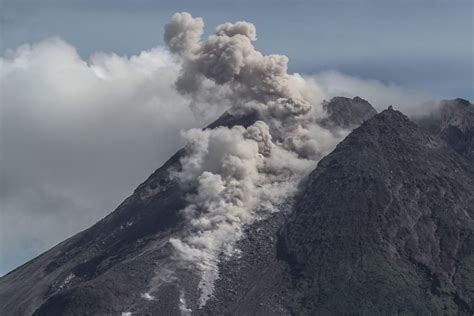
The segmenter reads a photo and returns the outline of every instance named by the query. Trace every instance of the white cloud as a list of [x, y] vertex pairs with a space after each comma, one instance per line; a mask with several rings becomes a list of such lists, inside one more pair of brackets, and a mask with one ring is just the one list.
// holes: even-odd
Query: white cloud
[[370, 102], [376, 110], [381, 111], [385, 109], [390, 105], [408, 115], [414, 115], [433, 110], [431, 104], [426, 102], [431, 101], [431, 96], [421, 91], [417, 91], [401, 86], [393, 84], [386, 84], [374, 79], [366, 79], [344, 74], [337, 71], [327, 71], [313, 75], [304, 77], [308, 82], [313, 82], [321, 88], [325, 93], [329, 97], [341, 96], [350, 97], [358, 96]]
[[76, 232], [92, 224], [111, 211], [143, 180], [180, 147], [179, 131], [183, 128], [202, 125], [202, 121], [197, 122], [188, 107], [189, 100], [176, 92], [173, 85], [181, 66], [163, 49], [155, 48], [128, 58], [112, 54], [96, 53], [88, 61], [81, 59], [73, 46], [55, 37], [32, 45], [24, 45], [0, 58], [1, 106], [1, 190], [0, 194], [1, 212], [1, 255], [0, 274]]

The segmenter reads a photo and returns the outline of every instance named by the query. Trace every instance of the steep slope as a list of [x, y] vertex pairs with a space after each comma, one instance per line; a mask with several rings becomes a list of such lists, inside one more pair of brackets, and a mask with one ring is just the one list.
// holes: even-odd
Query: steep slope
[[352, 133], [328, 156], [321, 161], [309, 178], [306, 187], [296, 203], [294, 210], [280, 237], [281, 247], [280, 256], [288, 262], [294, 285], [290, 295], [297, 313], [328, 314], [337, 313], [374, 314], [472, 314], [474, 309], [474, 173], [472, 165], [441, 142], [423, 131], [399, 112], [389, 109], [374, 117]]

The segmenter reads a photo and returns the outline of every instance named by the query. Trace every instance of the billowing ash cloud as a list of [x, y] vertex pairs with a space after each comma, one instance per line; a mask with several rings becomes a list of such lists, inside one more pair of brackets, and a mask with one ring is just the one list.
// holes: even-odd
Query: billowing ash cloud
[[[182, 239], [174, 238], [170, 240], [181, 259], [196, 263], [203, 275], [201, 282], [202, 298], [206, 298], [212, 291], [213, 283], [217, 277], [217, 260], [219, 255], [230, 256], [236, 251], [234, 243], [243, 236], [243, 225], [250, 223], [269, 212], [278, 211], [278, 206], [288, 196], [295, 192], [298, 181], [314, 166], [313, 161], [301, 158], [295, 153], [273, 143], [268, 125], [259, 120], [247, 129], [239, 125], [230, 129], [222, 127], [211, 130], [191, 130], [184, 135], [187, 142], [188, 155], [182, 159], [182, 170], [176, 175], [181, 183], [185, 185], [193, 184], [197, 189], [197, 193], [188, 197], [189, 205], [182, 211], [190, 221], [190, 233]], [[205, 304], [205, 299], [201, 299], [201, 304]]]
[[199, 100], [209, 89], [208, 79], [220, 86], [221, 91], [234, 107], [250, 101], [256, 101], [266, 105], [271, 101], [280, 100], [280, 108], [287, 110], [288, 114], [293, 115], [305, 114], [312, 109], [298, 87], [298, 76], [287, 74], [288, 57], [281, 55], [264, 55], [255, 49], [253, 43], [256, 39], [256, 30], [254, 25], [248, 22], [226, 23], [219, 26], [204, 44], [197, 35], [203, 33], [203, 27], [202, 18], [193, 19], [189, 13], [177, 13], [173, 17], [171, 22], [165, 26], [165, 40], [171, 51], [184, 58], [184, 66], [176, 84], [177, 89], [184, 94], [189, 94]]
[[300, 76], [287, 74], [288, 57], [280, 55], [264, 55], [255, 49], [256, 31], [254, 25], [248, 22], [226, 23], [218, 26], [213, 34], [203, 43], [198, 35], [203, 34], [203, 24], [201, 18], [193, 18], [189, 13], [176, 13], [165, 29], [165, 40], [169, 47], [182, 61], [183, 67], [176, 81], [176, 88], [183, 94], [199, 99], [208, 94], [208, 88], [225, 91], [222, 96], [230, 106], [230, 111], [238, 115], [256, 111], [262, 119], [247, 128], [240, 126], [230, 128], [222, 127], [204, 130], [194, 129], [183, 134], [186, 144], [186, 155], [181, 159], [182, 169], [174, 175], [184, 187], [196, 188], [188, 197], [188, 205], [183, 211], [189, 222], [187, 232], [169, 240], [176, 251], [175, 257], [178, 261], [192, 263], [201, 274], [201, 307], [212, 294], [214, 282], [218, 276], [217, 266], [219, 258], [231, 256], [237, 251], [235, 244], [243, 235], [243, 227], [274, 212], [279, 211], [279, 205], [294, 193], [299, 182], [315, 165], [318, 160], [330, 151], [347, 132], [342, 130], [327, 130], [316, 123], [324, 116], [321, 105], [324, 95], [315, 84], [307, 82]]
[[171, 52], [185, 56], [189, 56], [199, 49], [200, 45], [200, 40], [203, 33], [204, 24], [202, 18], [193, 18], [189, 13], [183, 12], [185, 13], [176, 13], [173, 17], [171, 22], [166, 25], [164, 36], [164, 39]]

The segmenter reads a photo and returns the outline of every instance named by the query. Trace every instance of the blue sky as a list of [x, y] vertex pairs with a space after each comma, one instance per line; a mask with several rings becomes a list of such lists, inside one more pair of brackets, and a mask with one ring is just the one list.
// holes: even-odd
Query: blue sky
[[84, 0], [68, 1], [23, 1], [4, 1], [2, 13], [2, 50], [15, 48], [21, 43], [32, 43], [50, 36], [59, 36], [76, 47], [81, 55], [86, 58], [91, 52], [103, 51], [129, 55], [162, 44], [162, 28], [174, 12], [186, 10], [205, 19], [207, 33], [224, 21], [248, 20], [256, 25], [258, 34], [257, 48], [266, 53], [281, 53], [290, 57], [290, 70], [305, 73], [315, 73], [323, 70], [334, 69], [350, 75], [378, 79], [385, 83], [392, 83], [426, 91], [437, 97], [445, 98], [460, 97], [473, 99], [474, 46], [473, 41], [473, 1], [363, 1], [184, 1], [88, 1]]

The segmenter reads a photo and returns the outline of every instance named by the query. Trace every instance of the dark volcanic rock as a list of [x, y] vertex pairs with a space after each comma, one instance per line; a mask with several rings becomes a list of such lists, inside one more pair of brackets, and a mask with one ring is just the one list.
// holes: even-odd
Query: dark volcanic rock
[[335, 126], [351, 130], [359, 126], [364, 122], [377, 114], [377, 111], [373, 108], [369, 102], [359, 97], [355, 97], [352, 99], [344, 97], [334, 97], [331, 101], [323, 103], [323, 108], [328, 112], [328, 117], [323, 120], [322, 124], [330, 127]]
[[474, 167], [442, 143], [423, 131], [399, 112], [389, 109], [369, 120], [351, 134], [328, 156], [322, 160], [309, 178], [306, 187], [280, 237], [282, 247], [279, 255], [289, 263], [295, 285], [292, 290], [293, 310], [298, 314], [444, 314], [458, 314], [471, 315], [474, 311]]

